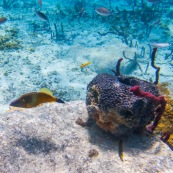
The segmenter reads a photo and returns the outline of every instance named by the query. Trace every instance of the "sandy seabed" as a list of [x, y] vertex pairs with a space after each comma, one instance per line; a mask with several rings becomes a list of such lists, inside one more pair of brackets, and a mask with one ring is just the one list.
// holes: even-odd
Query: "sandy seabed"
[[[135, 76], [146, 80], [155, 81], [155, 71], [150, 65], [146, 73], [145, 72], [148, 61], [150, 64], [150, 57], [149, 42], [138, 43], [138, 47], [134, 47], [136, 40], [133, 40], [133, 46], [130, 47], [123, 43], [121, 38], [112, 34], [104, 36], [99, 35], [98, 32], [105, 32], [108, 26], [99, 18], [96, 20], [88, 20], [87, 18], [83, 18], [79, 21], [74, 19], [74, 21], [69, 23], [65, 18], [63, 24], [64, 28], [64, 32], [66, 39], [56, 40], [51, 38], [51, 33], [44, 30], [33, 32], [32, 23], [35, 22], [39, 25], [43, 25], [45, 23], [36, 17], [31, 9], [22, 9], [17, 9], [5, 10], [0, 8], [1, 14], [6, 17], [11, 16], [7, 22], [0, 26], [0, 35], [5, 35], [5, 29], [14, 28], [18, 29], [17, 39], [20, 40], [21, 48], [17, 50], [13, 49], [9, 50], [0, 50], [0, 79], [1, 83], [0, 88], [0, 111], [9, 110], [9, 103], [21, 95], [29, 92], [38, 91], [44, 87], [48, 88], [53, 92], [54, 96], [58, 97], [65, 101], [80, 100], [85, 100], [86, 95], [87, 85], [97, 74], [106, 72], [113, 74], [111, 70], [115, 68], [115, 64], [119, 58], [123, 57], [123, 50], [125, 53], [126, 57], [133, 59], [135, 52], [138, 56], [139, 63], [143, 71], [143, 74], [139, 68], [139, 67], [131, 70], [129, 75]], [[171, 53], [168, 48], [158, 49], [156, 60], [156, 64], [161, 67], [160, 76], [160, 82], [169, 81], [171, 82], [173, 69], [170, 58], [165, 60], [165, 55]], [[130, 61], [124, 58], [122, 65], [122, 71], [124, 72]], [[88, 61], [92, 63], [81, 70], [80, 65]], [[50, 26], [52, 30], [54, 30], [53, 17], [50, 21]], [[141, 52], [142, 48], [145, 48], [145, 52], [144, 56], [141, 56]], [[57, 23], [58, 30], [60, 33], [60, 27], [61, 22]], [[158, 34], [152, 33], [151, 38]], [[172, 25], [170, 23], [169, 27], [171, 32]], [[51, 5], [48, 9], [52, 9]]]

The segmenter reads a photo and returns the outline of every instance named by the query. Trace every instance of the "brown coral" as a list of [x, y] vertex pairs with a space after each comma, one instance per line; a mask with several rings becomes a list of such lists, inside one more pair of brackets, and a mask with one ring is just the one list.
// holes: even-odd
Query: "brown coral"
[[144, 98], [140, 98], [134, 95], [130, 92], [130, 88], [137, 85], [145, 92], [149, 92], [156, 96], [160, 96], [158, 87], [154, 84], [137, 78], [120, 75], [122, 76], [117, 76], [119, 77], [107, 74], [100, 74], [95, 77], [89, 84], [87, 88], [88, 92], [87, 93], [87, 97], [86, 101], [88, 113], [90, 117], [94, 119], [99, 126], [103, 129], [110, 132], [116, 136], [120, 136], [127, 135], [131, 132], [139, 130], [143, 130], [155, 117], [155, 111], [159, 105], [154, 103], [150, 99]]

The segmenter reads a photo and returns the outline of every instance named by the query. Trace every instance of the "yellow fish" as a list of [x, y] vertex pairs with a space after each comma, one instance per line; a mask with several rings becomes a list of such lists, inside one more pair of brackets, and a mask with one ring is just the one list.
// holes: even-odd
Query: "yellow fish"
[[51, 91], [45, 88], [44, 88], [39, 91], [41, 92], [33, 92], [25, 94], [21, 96], [17, 99], [10, 103], [10, 106], [25, 108], [30, 108], [38, 106], [40, 104], [48, 102], [53, 102], [64, 103], [64, 101], [61, 101], [63, 100], [57, 98], [52, 95]]
[[82, 68], [90, 64], [91, 64], [91, 62], [87, 62], [82, 64], [81, 64], [80, 68]]

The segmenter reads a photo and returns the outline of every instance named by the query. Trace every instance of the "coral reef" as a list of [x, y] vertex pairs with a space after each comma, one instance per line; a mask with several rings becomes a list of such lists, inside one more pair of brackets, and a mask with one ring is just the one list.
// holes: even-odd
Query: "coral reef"
[[[145, 3], [140, 4], [140, 2], [134, 1], [137, 2], [132, 5], [133, 4], [128, 4], [133, 6], [132, 10], [128, 9], [124, 9], [117, 7], [116, 8], [115, 13], [116, 11], [116, 15], [111, 16], [111, 17], [108, 21], [109, 25], [111, 26], [109, 31], [99, 35], [103, 36], [109, 33], [112, 34], [119, 36], [119, 37], [122, 41], [124, 43], [130, 46], [132, 42], [132, 40], [136, 39], [140, 41], [141, 41], [149, 37], [153, 30], [155, 29], [156, 25], [159, 25], [160, 20], [162, 13], [162, 7], [160, 2], [156, 6], [154, 5], [150, 7]], [[157, 26], [160, 30], [162, 26]], [[137, 29], [142, 27], [142, 30]], [[164, 35], [164, 32], [160, 34]], [[166, 30], [166, 28], [163, 29]]]
[[6, 50], [13, 49], [17, 49], [21, 48], [20, 42], [17, 38], [18, 30], [14, 28], [9, 28], [11, 29], [6, 29], [5, 32], [6, 34], [4, 35], [0, 35], [0, 50]]
[[[145, 92], [148, 92], [157, 97], [161, 95], [160, 94], [158, 87], [154, 84], [137, 78], [125, 76], [121, 75], [122, 76], [115, 76], [107, 74], [99, 74], [90, 82], [87, 88], [88, 92], [87, 93], [87, 97], [86, 101], [88, 113], [90, 117], [94, 119], [99, 126], [103, 129], [110, 132], [118, 137], [122, 136], [127, 135], [131, 132], [136, 131], [141, 131], [153, 120], [156, 115], [155, 111], [158, 107], [158, 103], [154, 102], [151, 99], [141, 98], [137, 96], [130, 92], [130, 88], [137, 85]], [[119, 72], [116, 73], [119, 74]]]

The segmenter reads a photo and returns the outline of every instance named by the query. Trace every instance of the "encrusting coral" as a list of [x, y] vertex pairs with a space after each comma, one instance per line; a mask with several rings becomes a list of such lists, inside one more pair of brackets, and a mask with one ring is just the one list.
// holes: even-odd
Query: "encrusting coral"
[[158, 86], [161, 92], [165, 97], [167, 101], [166, 107], [164, 112], [163, 115], [159, 121], [157, 126], [154, 132], [155, 134], [161, 133], [162, 135], [161, 139], [166, 143], [168, 144], [171, 149], [173, 149], [173, 100], [172, 95], [169, 91], [168, 88], [169, 84], [167, 83], [161, 83], [163, 84], [158, 84]]

